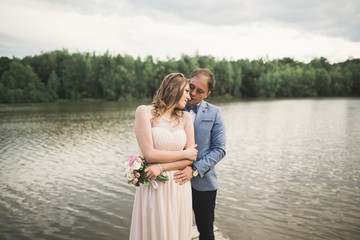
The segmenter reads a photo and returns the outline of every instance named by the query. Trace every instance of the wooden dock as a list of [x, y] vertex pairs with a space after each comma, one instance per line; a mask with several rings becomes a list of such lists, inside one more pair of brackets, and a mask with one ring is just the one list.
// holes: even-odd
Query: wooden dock
[[[214, 226], [214, 231], [215, 239], [218, 240], [231, 240], [230, 238], [225, 235], [225, 234], [220, 231], [218, 227]], [[199, 234], [197, 230], [197, 227], [195, 226], [193, 226], [192, 231], [192, 240], [198, 240], [199, 238]]]

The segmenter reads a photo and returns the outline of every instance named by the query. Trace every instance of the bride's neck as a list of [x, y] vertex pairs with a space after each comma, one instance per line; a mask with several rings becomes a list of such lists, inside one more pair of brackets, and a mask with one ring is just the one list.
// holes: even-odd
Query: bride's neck
[[173, 115], [172, 114], [174, 110], [174, 108], [171, 108], [167, 110], [163, 115], [164, 117], [169, 119], [173, 118]]

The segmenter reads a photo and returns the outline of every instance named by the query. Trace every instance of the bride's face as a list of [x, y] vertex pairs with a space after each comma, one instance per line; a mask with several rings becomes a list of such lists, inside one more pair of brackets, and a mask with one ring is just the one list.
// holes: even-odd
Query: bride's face
[[180, 109], [184, 109], [187, 103], [190, 99], [190, 87], [188, 83], [187, 83], [184, 89], [184, 90], [183, 94], [181, 98], [176, 105], [176, 107]]

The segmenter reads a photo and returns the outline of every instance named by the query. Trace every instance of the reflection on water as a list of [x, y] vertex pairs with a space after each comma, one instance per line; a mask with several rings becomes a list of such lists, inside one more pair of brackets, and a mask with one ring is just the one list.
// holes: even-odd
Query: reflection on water
[[[220, 185], [217, 198], [216, 225], [233, 239], [357, 239], [360, 235], [360, 120], [360, 99], [306, 99], [301, 100], [249, 101], [219, 103], [223, 111], [227, 129], [227, 156], [217, 167]], [[133, 130], [134, 110], [139, 103], [59, 103], [51, 104], [0, 105], [0, 239], [128, 239], [134, 188], [126, 184], [122, 172], [123, 160], [138, 151]]]

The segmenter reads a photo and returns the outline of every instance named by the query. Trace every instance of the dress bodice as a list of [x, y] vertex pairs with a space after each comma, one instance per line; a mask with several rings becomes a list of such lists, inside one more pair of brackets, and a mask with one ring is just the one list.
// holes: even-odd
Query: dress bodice
[[186, 135], [184, 129], [184, 124], [182, 118], [179, 119], [179, 121], [176, 119], [169, 119], [162, 117], [152, 122], [152, 136], [155, 149], [174, 151], [182, 150], [186, 144]]

